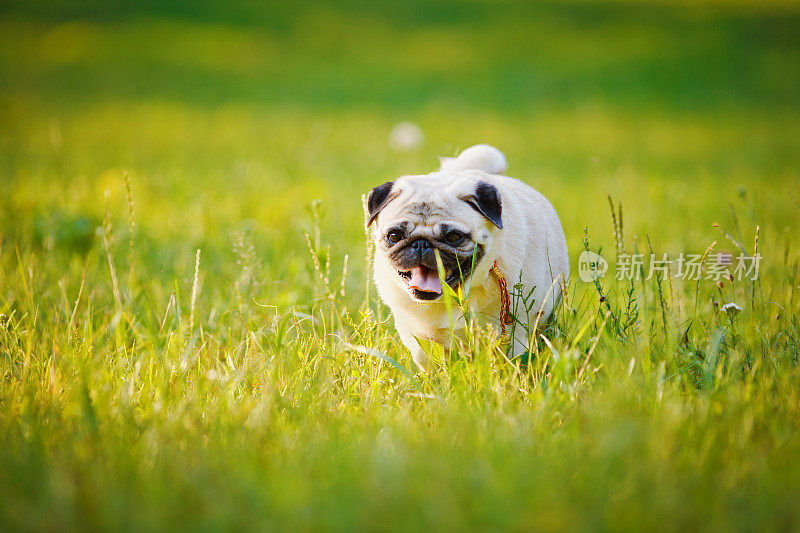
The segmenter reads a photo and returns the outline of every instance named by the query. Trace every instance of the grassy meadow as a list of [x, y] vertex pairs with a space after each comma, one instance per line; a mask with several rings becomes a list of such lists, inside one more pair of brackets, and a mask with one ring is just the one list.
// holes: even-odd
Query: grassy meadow
[[[320, 3], [0, 1], [0, 531], [133, 530], [693, 530], [798, 531], [800, 523], [800, 6], [790, 1], [646, 1], [493, 2], [477, 0]], [[398, 174], [432, 171], [437, 159], [481, 141], [505, 151], [510, 174], [534, 186], [554, 203], [567, 235], [574, 275], [555, 325], [536, 337], [528, 363], [505, 359], [495, 334], [479, 325], [430, 374], [418, 374], [370, 280], [361, 195]], [[631, 283], [613, 279], [618, 253], [761, 254], [758, 280], [652, 278]], [[425, 142], [415, 150], [395, 152], [388, 141], [392, 126], [407, 119], [421, 126]], [[577, 257], [587, 247], [612, 263], [599, 285], [577, 279]]]

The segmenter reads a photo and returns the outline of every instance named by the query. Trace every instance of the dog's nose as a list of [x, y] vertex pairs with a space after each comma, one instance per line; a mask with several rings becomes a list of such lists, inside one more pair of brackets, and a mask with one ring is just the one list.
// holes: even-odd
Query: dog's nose
[[425, 239], [419, 239], [410, 244], [410, 248], [420, 254], [424, 253], [432, 248], [431, 243]]
[[428, 240], [424, 239], [416, 239], [409, 247], [413, 255], [416, 256], [415, 260], [419, 263], [425, 263], [433, 261], [432, 255], [434, 248]]

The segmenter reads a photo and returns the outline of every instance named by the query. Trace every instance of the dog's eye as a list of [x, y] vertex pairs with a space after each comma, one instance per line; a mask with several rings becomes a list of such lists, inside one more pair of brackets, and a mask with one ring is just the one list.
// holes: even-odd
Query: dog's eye
[[447, 233], [444, 237], [444, 241], [448, 244], [453, 245], [457, 244], [464, 240], [465, 236], [461, 233], [456, 231], [452, 231]]
[[403, 237], [403, 235], [402, 231], [398, 230], [392, 230], [387, 233], [387, 239], [390, 243], [395, 244], [399, 242]]

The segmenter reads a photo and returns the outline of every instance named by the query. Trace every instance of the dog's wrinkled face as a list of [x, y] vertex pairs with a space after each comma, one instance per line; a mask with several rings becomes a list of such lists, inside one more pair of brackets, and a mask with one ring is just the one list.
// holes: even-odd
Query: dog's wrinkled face
[[[369, 195], [368, 206], [370, 216], [369, 225], [378, 219], [374, 233], [377, 253], [383, 255], [396, 273], [395, 281], [408, 291], [413, 299], [421, 301], [437, 300], [442, 294], [442, 283], [446, 283], [454, 289], [468, 279], [480, 263], [493, 236], [493, 227], [502, 228], [501, 200], [496, 187], [470, 176], [459, 179], [451, 177], [407, 176], [374, 188]], [[445, 274], [444, 280], [440, 279], [436, 257], [438, 252]]]

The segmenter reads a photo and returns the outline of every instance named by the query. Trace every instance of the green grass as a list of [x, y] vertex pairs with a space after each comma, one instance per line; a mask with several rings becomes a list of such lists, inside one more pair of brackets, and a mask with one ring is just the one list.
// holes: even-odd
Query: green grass
[[[0, 2], [0, 530], [241, 529], [796, 530], [800, 527], [800, 238], [800, 10], [789, 2], [754, 3], [593, 2], [513, 3], [464, 2], [363, 4], [354, 0], [340, 4], [144, 3]], [[368, 279], [361, 195], [394, 175], [432, 170], [437, 159], [477, 142], [490, 142], [507, 153], [511, 174], [535, 186], [555, 204], [566, 231], [574, 273], [588, 227], [588, 246], [613, 261], [617, 244], [607, 196], [623, 206], [622, 245], [628, 251], [702, 254], [716, 240], [715, 250], [758, 252], [763, 256], [759, 281], [639, 281], [632, 287], [605, 277], [601, 289], [574, 278], [556, 324], [527, 367], [508, 364], [491, 333], [480, 330], [428, 375], [417, 375]], [[397, 155], [386, 142], [392, 125], [408, 118], [423, 127], [426, 144], [417, 151]], [[719, 309], [731, 301], [744, 309], [734, 317]]]

